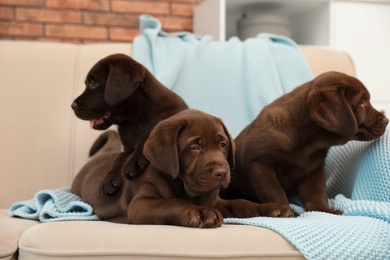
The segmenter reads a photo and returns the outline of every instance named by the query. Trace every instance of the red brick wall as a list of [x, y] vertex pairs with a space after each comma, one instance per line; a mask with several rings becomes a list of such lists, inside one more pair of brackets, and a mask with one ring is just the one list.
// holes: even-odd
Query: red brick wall
[[131, 42], [135, 36], [139, 34], [138, 25], [138, 16], [143, 13], [152, 15], [162, 22], [163, 30], [170, 32], [181, 31], [192, 31], [192, 15], [194, 6], [203, 0], [81, 0], [0, 0], [0, 39], [27, 40], [74, 42], [75, 43], [106, 42]]

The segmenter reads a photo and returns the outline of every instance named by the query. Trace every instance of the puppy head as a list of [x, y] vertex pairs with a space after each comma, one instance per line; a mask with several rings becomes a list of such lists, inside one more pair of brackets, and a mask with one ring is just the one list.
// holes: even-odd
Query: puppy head
[[384, 132], [388, 123], [388, 119], [381, 113], [372, 107], [370, 103], [370, 95], [367, 89], [358, 79], [339, 72], [329, 72], [321, 74], [310, 83], [312, 87], [308, 99], [311, 119], [320, 126], [333, 133], [346, 137], [350, 140], [360, 140], [365, 141], [372, 140], [381, 136]]
[[102, 130], [106, 129], [113, 124], [121, 121], [121, 111], [118, 107], [124, 100], [131, 96], [141, 83], [145, 77], [146, 69], [141, 65], [128, 56], [121, 54], [114, 54], [102, 59], [93, 66], [88, 73], [85, 81], [86, 89], [79, 97], [75, 99], [71, 106], [78, 118], [85, 120], [90, 120], [92, 128]]
[[230, 168], [234, 168], [234, 158], [235, 146], [234, 141], [221, 120], [208, 114], [195, 110], [187, 109], [169, 118], [162, 121], [154, 128], [144, 146], [144, 155], [149, 159], [150, 163], [170, 176], [174, 179], [181, 178], [184, 184], [186, 191], [189, 196], [196, 196], [214, 190], [228, 187], [230, 180]]

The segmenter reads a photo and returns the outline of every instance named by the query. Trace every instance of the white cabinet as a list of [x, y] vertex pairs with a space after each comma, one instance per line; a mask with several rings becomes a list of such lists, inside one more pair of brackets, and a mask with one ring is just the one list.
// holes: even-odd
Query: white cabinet
[[[264, 13], [282, 15], [289, 19], [291, 26], [291, 36], [298, 44], [326, 46], [334, 49], [348, 52], [352, 57], [356, 67], [357, 77], [367, 86], [371, 93], [373, 103], [388, 110], [390, 106], [390, 0], [378, 0], [374, 1], [366, 0], [345, 1], [337, 0], [205, 0], [196, 7], [194, 13], [194, 33], [201, 35], [210, 34], [216, 39], [223, 41], [237, 35], [237, 21], [243, 14]], [[389, 110], [386, 115], [390, 115]]]

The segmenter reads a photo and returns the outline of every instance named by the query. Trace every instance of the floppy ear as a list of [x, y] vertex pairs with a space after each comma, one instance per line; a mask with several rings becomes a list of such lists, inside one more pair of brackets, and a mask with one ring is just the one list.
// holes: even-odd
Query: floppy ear
[[156, 167], [171, 176], [174, 180], [179, 176], [179, 161], [177, 140], [179, 135], [184, 127], [184, 123], [172, 123], [172, 121], [166, 119], [157, 124], [150, 134], [150, 135], [146, 142], [145, 141], [143, 152], [147, 159]]
[[232, 137], [228, 131], [225, 125], [221, 119], [219, 119], [221, 124], [223, 127], [225, 133], [229, 140], [229, 144], [228, 161], [229, 165], [231, 169], [234, 169], [235, 165], [235, 155], [236, 147], [234, 139]]
[[119, 104], [127, 98], [131, 96], [133, 92], [137, 89], [143, 80], [145, 76], [145, 68], [141, 65], [132, 61], [124, 61], [120, 60], [109, 65], [109, 73], [106, 84], [105, 89], [105, 99], [106, 103], [110, 106], [115, 106]]
[[309, 94], [308, 100], [311, 120], [320, 126], [333, 133], [345, 136], [352, 136], [356, 134], [358, 126], [355, 116], [348, 102], [345, 97], [345, 90], [340, 86], [338, 87], [327, 88], [324, 90], [316, 90]]

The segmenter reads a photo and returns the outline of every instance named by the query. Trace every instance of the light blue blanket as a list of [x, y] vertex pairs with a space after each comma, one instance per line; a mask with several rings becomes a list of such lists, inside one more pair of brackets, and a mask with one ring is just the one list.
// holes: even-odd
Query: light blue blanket
[[[278, 97], [313, 77], [305, 60], [294, 42], [289, 39], [272, 35], [262, 34], [255, 38], [241, 42], [235, 37], [226, 42], [216, 42], [210, 36], [199, 37], [189, 33], [168, 34], [162, 31], [160, 22], [151, 16], [143, 15], [140, 19], [141, 35], [135, 39], [132, 56], [147, 67], [163, 84], [183, 97], [190, 107], [199, 109], [217, 116], [223, 119], [232, 135], [236, 137], [243, 128], [254, 119], [263, 107]], [[334, 208], [343, 210], [345, 215], [339, 216], [318, 212], [305, 212], [298, 201], [290, 206], [300, 216], [290, 219], [263, 218], [241, 219], [233, 218], [225, 219], [225, 224], [243, 224], [267, 227], [278, 232], [291, 242], [308, 259], [390, 259], [390, 162], [389, 131], [381, 139], [370, 142], [350, 142], [343, 146], [332, 148], [326, 162], [326, 168], [328, 176], [327, 190], [329, 194], [330, 203]]]
[[181, 96], [191, 108], [198, 109], [212, 114], [223, 119], [232, 136], [236, 137], [243, 128], [253, 120], [264, 106], [295, 87], [309, 80], [313, 77], [308, 65], [302, 54], [294, 42], [287, 38], [266, 34], [260, 35], [256, 38], [247, 40], [243, 42], [237, 38], [233, 38], [226, 42], [216, 42], [210, 36], [200, 37], [185, 32], [173, 34], [163, 32], [159, 21], [148, 15], [143, 15], [139, 18], [142, 35], [134, 40], [132, 57], [147, 67], [161, 83]]
[[331, 148], [326, 161], [327, 177], [327, 184], [328, 194], [331, 198], [338, 194], [344, 194], [345, 196], [354, 200], [361, 200], [382, 201], [390, 203], [390, 131], [389, 126], [384, 135], [378, 139], [370, 142], [351, 141], [344, 145]]
[[94, 214], [91, 206], [83, 202], [80, 197], [70, 192], [70, 188], [66, 187], [53, 190], [41, 190], [35, 195], [33, 199], [15, 203], [9, 208], [9, 215], [12, 216], [19, 217], [27, 219], [38, 220], [42, 222], [47, 222], [71, 220], [99, 220], [98, 216]]

